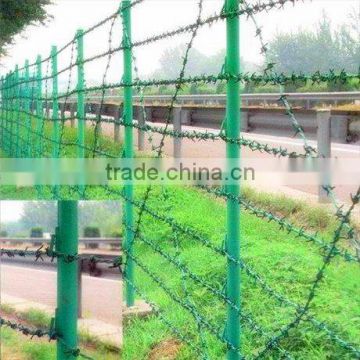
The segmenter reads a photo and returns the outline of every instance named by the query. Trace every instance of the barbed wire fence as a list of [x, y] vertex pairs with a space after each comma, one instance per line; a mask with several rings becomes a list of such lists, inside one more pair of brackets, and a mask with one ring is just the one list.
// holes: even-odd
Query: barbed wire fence
[[[131, 23], [131, 11], [146, 0], [122, 1], [119, 10], [86, 30], [79, 30], [71, 41], [60, 48], [53, 47], [50, 56], [16, 68], [1, 79], [1, 125], [0, 129], [1, 149], [6, 156], [16, 158], [74, 157], [79, 158], [134, 158], [133, 129], [146, 133], [153, 158], [163, 157], [166, 138], [188, 139], [200, 142], [220, 140], [226, 144], [228, 158], [238, 159], [241, 147], [276, 157], [299, 158], [320, 158], [317, 150], [309, 145], [308, 139], [282, 89], [291, 84], [344, 83], [353, 79], [360, 80], [360, 75], [330, 69], [325, 73], [276, 73], [274, 63], [266, 63], [262, 73], [241, 73], [239, 66], [239, 18], [251, 18], [264, 55], [268, 50], [255, 16], [265, 11], [274, 11], [299, 2], [295, 0], [273, 0], [253, 3], [236, 0], [226, 0], [219, 12], [210, 16], [203, 16], [203, 0], [199, 0], [193, 23], [132, 42]], [[241, 195], [239, 184], [220, 187], [198, 186], [199, 192], [227, 202], [227, 218], [225, 241], [220, 242], [169, 215], [172, 209], [171, 198], [164, 187], [160, 190], [151, 185], [140, 191], [129, 184], [121, 188], [110, 186], [96, 187], [110, 198], [124, 201], [123, 227], [125, 231], [124, 255], [112, 261], [98, 257], [85, 257], [89, 261], [105, 263], [120, 270], [123, 274], [126, 286], [126, 301], [128, 306], [134, 306], [136, 298], [141, 298], [151, 305], [155, 317], [177, 338], [189, 347], [189, 358], [212, 359], [226, 356], [230, 359], [251, 358], [295, 358], [284, 340], [303, 323], [322, 333], [332, 346], [341, 349], [344, 358], [360, 358], [360, 345], [347, 340], [339, 330], [317, 318], [312, 309], [312, 305], [330, 264], [336, 259], [351, 267], [359, 261], [356, 253], [341, 245], [343, 241], [357, 241], [357, 233], [351, 222], [351, 214], [360, 200], [360, 189], [351, 198], [351, 203], [347, 208], [340, 206], [332, 187], [326, 184], [325, 189], [336, 210], [337, 225], [330, 241], [297, 226], [287, 219], [261, 208]], [[1, 256], [15, 257], [33, 257], [36, 262], [46, 257], [58, 260], [58, 310], [48, 330], [34, 329], [0, 318], [1, 326], [7, 326], [29, 336], [45, 337], [58, 342], [57, 359], [91, 358], [79, 350], [77, 338], [77, 261], [85, 255], [78, 255], [77, 222], [77, 199], [92, 199], [94, 188], [90, 186], [46, 186], [36, 185], [37, 199], [51, 198], [59, 201], [59, 226], [50, 247], [35, 250], [1, 249]], [[278, 224], [279, 232], [284, 232], [300, 241], [311, 243], [321, 257], [321, 262], [308, 287], [303, 301], [299, 303], [276, 290], [240, 253], [240, 213], [241, 209], [261, 219]], [[280, 85], [280, 100], [296, 133], [303, 141], [303, 152], [298, 152], [248, 139], [240, 134], [240, 84], [267, 85]], [[189, 84], [214, 84], [225, 81], [227, 88], [226, 115], [220, 132], [180, 131], [170, 128], [181, 88]], [[139, 48], [184, 34], [190, 37], [185, 48], [178, 78], [170, 79], [141, 79], [135, 51]], [[218, 74], [187, 76], [186, 71], [193, 44], [200, 30], [219, 22], [227, 23], [227, 52], [223, 67]], [[251, 312], [246, 309], [246, 292], [240, 293], [240, 285], [243, 278], [250, 282], [283, 311], [288, 313], [288, 322], [270, 330], [261, 324]], [[165, 126], [156, 126], [148, 124], [145, 103], [146, 89], [165, 85], [174, 88], [165, 116]], [[218, 265], [219, 273], [212, 277], [200, 275], [191, 261], [185, 255], [184, 240], [199, 245], [203, 256]], [[84, 49], [88, 36], [109, 25], [107, 49], [85, 58]], [[88, 86], [85, 81], [85, 66], [104, 59], [105, 67], [100, 84]], [[119, 82], [108, 82], [108, 76], [114, 56], [123, 54], [123, 73]], [[123, 92], [123, 98], [112, 117], [106, 115], [106, 94], [110, 91]], [[171, 238], [172, 247], [153, 236], [146, 227], [151, 220]], [[113, 142], [101, 133], [103, 125], [114, 125], [115, 138], [119, 139], [120, 128], [124, 128], [124, 142]], [[143, 123], [133, 121], [133, 89], [140, 95], [140, 112], [144, 119]], [[100, 100], [96, 107], [95, 116], [89, 116], [88, 97], [100, 93]], [[162, 197], [167, 207], [165, 212], [152, 206], [154, 197]], [[253, 346], [250, 351], [244, 351], [242, 344], [244, 333], [250, 338]], [[164, 276], [164, 270], [173, 273], [179, 284], [179, 289]], [[160, 290], [166, 301], [155, 296], [149, 289], [148, 282]], [[203, 305], [203, 298], [219, 310], [218, 314], [210, 313]], [[161, 266], [143, 256], [144, 249], [156, 256]], [[58, 60], [61, 56], [69, 59], [68, 65], [58, 70]], [[117, 46], [114, 33], [118, 27], [122, 32], [122, 42]], [[59, 91], [60, 76], [66, 77], [65, 90]], [[182, 317], [173, 316], [165, 307], [171, 304], [174, 315], [178, 310]], [[72, 298], [71, 302], [65, 304], [62, 300], [64, 296]], [[68, 289], [64, 284], [73, 284]]]

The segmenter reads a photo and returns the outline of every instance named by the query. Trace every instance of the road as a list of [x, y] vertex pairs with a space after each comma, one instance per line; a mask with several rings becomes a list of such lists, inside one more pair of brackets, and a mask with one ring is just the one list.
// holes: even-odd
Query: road
[[[194, 141], [186, 138], [182, 140], [182, 158], [224, 158], [226, 155], [226, 144], [221, 140], [205, 140], [207, 141], [197, 140]], [[276, 130], [276, 137], [273, 130], [269, 130], [267, 134], [251, 132], [240, 133], [246, 139], [255, 140], [263, 144], [267, 144], [271, 147], [277, 147], [286, 148], [290, 152], [304, 153], [303, 147], [304, 143], [302, 139], [293, 137], [287, 131]], [[308, 195], [317, 195], [319, 187], [306, 184], [291, 184], [279, 186], [274, 184], [270, 173], [268, 182], [262, 186], [258, 184], [249, 184], [260, 190], [272, 191], [282, 193], [290, 196], [296, 192], [301, 192], [304, 198]], [[332, 143], [332, 157], [335, 158], [354, 161], [356, 168], [360, 167], [355, 163], [360, 164], [360, 142], [349, 144]], [[274, 159], [274, 156], [258, 151], [253, 151], [248, 147], [243, 146], [241, 149], [241, 157], [245, 160], [265, 160]], [[337, 198], [342, 202], [348, 202], [350, 199], [349, 194], [356, 192], [359, 184], [345, 185], [337, 185], [335, 191]], [[148, 142], [148, 135], [145, 133], [145, 152], [151, 152], [153, 145], [158, 146], [161, 140], [161, 135], [157, 134], [152, 134], [152, 140]], [[173, 138], [167, 136], [164, 141], [164, 153], [169, 156], [173, 156]], [[182, 131], [187, 131], [210, 132], [217, 134], [219, 130], [202, 128], [191, 126], [182, 126]], [[110, 124], [103, 124], [102, 129], [103, 133], [109, 136], [113, 136], [114, 127]], [[317, 145], [315, 137], [308, 139], [308, 144], [316, 149]], [[154, 126], [163, 127], [164, 123], [153, 123], [149, 122], [148, 124]], [[134, 134], [135, 144], [137, 144], [137, 130], [134, 130]], [[169, 125], [169, 129], [172, 129], [172, 125]], [[122, 138], [123, 134], [122, 132], [119, 137]]]
[[[56, 303], [56, 271], [49, 269], [37, 269], [15, 265], [1, 264], [0, 268], [1, 278], [1, 293], [21, 298], [46, 305], [55, 309]], [[84, 274], [82, 279], [83, 285], [83, 313], [84, 317], [94, 318], [111, 324], [118, 325], [121, 321], [121, 291], [122, 281], [113, 279], [91, 277]]]

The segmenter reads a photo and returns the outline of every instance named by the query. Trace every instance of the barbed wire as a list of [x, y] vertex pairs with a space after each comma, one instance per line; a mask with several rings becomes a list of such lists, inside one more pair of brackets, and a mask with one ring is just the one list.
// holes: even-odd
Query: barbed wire
[[[268, 47], [254, 15], [274, 9], [281, 9], [287, 4], [295, 4], [299, 0], [273, 0], [250, 4], [241, 0], [239, 9], [227, 11], [225, 7], [214, 15], [203, 17], [203, 0], [198, 1], [198, 10], [195, 22], [133, 42], [129, 38], [128, 31], [122, 15], [125, 9], [140, 4], [145, 0], [136, 0], [129, 3], [83, 32], [84, 36], [109, 23], [108, 46], [105, 51], [84, 59], [73, 61], [74, 44], [78, 40], [76, 36], [56, 52], [56, 56], [71, 47], [70, 62], [67, 66], [49, 75], [50, 56], [40, 61], [47, 64], [46, 75], [39, 78], [17, 79], [12, 72], [2, 84], [1, 123], [2, 148], [6, 152], [17, 157], [51, 157], [50, 147], [57, 148], [59, 157], [66, 156], [72, 147], [86, 151], [86, 157], [119, 158], [118, 154], [103, 146], [103, 137], [100, 131], [101, 124], [112, 124], [141, 131], [147, 134], [154, 157], [163, 157], [166, 138], [185, 139], [196, 141], [215, 141], [247, 147], [251, 150], [278, 157], [301, 158], [320, 158], [315, 148], [310, 145], [305, 133], [282, 87], [289, 85], [331, 83], [345, 83], [352, 80], [360, 81], [360, 71], [356, 74], [331, 69], [325, 72], [317, 71], [311, 74], [299, 73], [276, 73], [273, 63], [267, 61], [264, 70], [260, 73], [245, 72], [233, 75], [223, 70], [218, 74], [187, 76], [186, 71], [191, 49], [198, 32], [202, 27], [244, 15], [254, 22], [262, 53], [266, 55]], [[82, 254], [66, 254], [57, 252], [51, 247], [42, 246], [36, 249], [0, 249], [0, 256], [33, 258], [37, 261], [44, 261], [46, 257], [52, 261], [57, 258], [69, 263], [82, 260], [106, 265], [123, 271], [125, 281], [150, 305], [156, 317], [201, 358], [210, 358], [208, 335], [212, 336], [227, 349], [235, 350], [242, 359], [241, 349], [229, 342], [226, 331], [226, 322], [221, 323], [205, 315], [197, 304], [188, 283], [193, 282], [223, 304], [235, 310], [239, 319], [251, 333], [265, 341], [250, 358], [273, 357], [271, 351], [276, 350], [279, 358], [293, 359], [291, 352], [282, 342], [302, 322], [306, 322], [322, 333], [334, 344], [347, 351], [351, 356], [360, 357], [360, 351], [355, 344], [345, 340], [327, 324], [317, 319], [311, 312], [311, 306], [331, 261], [336, 257], [349, 263], [359, 262], [359, 258], [348, 250], [340, 247], [340, 240], [351, 241], [356, 240], [356, 232], [350, 221], [351, 213], [360, 199], [360, 189], [352, 198], [352, 204], [347, 211], [337, 201], [332, 186], [325, 187], [336, 209], [337, 228], [329, 241], [309, 232], [305, 228], [296, 226], [287, 219], [264, 209], [243, 197], [232, 197], [225, 188], [203, 187], [199, 188], [221, 199], [237, 202], [252, 215], [278, 225], [279, 229], [316, 246], [323, 258], [322, 264], [310, 286], [307, 296], [303, 304], [294, 301], [274, 289], [244, 258], [236, 259], [231, 256], [224, 245], [220, 246], [196, 229], [183, 224], [169, 215], [171, 208], [166, 215], [149, 207], [153, 186], [149, 185], [139, 200], [126, 196], [123, 190], [107, 186], [97, 187], [109, 195], [115, 196], [134, 206], [138, 212], [134, 227], [124, 222], [123, 227], [134, 235], [124, 248], [124, 262], [122, 256], [111, 258]], [[179, 131], [169, 128], [176, 106], [177, 98], [183, 86], [189, 84], [213, 84], [235, 80], [244, 84], [281, 86], [279, 102], [283, 105], [295, 132], [302, 139], [304, 152], [296, 152], [280, 147], [273, 147], [245, 137], [229, 138], [223, 132]], [[242, 271], [264, 294], [295, 314], [289, 323], [273, 331], [269, 331], [256, 321], [251, 313], [240, 308], [227, 297], [225, 289], [215, 282], [199, 275], [182, 259], [181, 236], [189, 237], [221, 259], [240, 267]], [[187, 33], [191, 34], [180, 67], [179, 76], [172, 79], [140, 79], [134, 49]], [[129, 278], [126, 269], [127, 261], [132, 261], [141, 272], [174, 303], [191, 317], [198, 341], [191, 337], [188, 330], [171, 321], [154, 299]], [[110, 119], [103, 116], [106, 93], [114, 89], [134, 88], [139, 92], [143, 124], [121, 116]], [[162, 85], [175, 87], [169, 103], [165, 107], [166, 113], [164, 126], [147, 125], [144, 90], [149, 87], [158, 87]], [[99, 85], [71, 89], [72, 69], [107, 56], [106, 66]], [[137, 242], [145, 245], [147, 249], [175, 268], [180, 274], [179, 286], [184, 296], [179, 295], [146, 261], [140, 252], [133, 251]], [[131, 50], [135, 76], [134, 81], [106, 82], [113, 54], [125, 50]], [[89, 116], [79, 119], [78, 114], [66, 116], [68, 101], [81, 92], [87, 95], [100, 91], [100, 101], [96, 106], [95, 118]], [[149, 215], [151, 219], [171, 228], [172, 252], [142, 231], [145, 215]], [[90, 145], [69, 140], [65, 133], [65, 122], [71, 120], [83, 120], [94, 124]], [[48, 81], [65, 72], [69, 72], [66, 90], [56, 96], [48, 96]], [[34, 103], [41, 104], [42, 111], [50, 108], [51, 101], [63, 101], [62, 117], [33, 113]], [[12, 326], [16, 329], [31, 336], [56, 336], [53, 331], [42, 332], [37, 329], [29, 329], [19, 324], [2, 322], [0, 317], [0, 325]], [[113, 29], [120, 15], [123, 27], [123, 41], [117, 46], [113, 46]], [[60, 139], [49, 137], [46, 132], [61, 121]], [[87, 199], [88, 186], [82, 192], [77, 186], [68, 188], [70, 194], [78, 194], [80, 198]], [[35, 87], [28, 87], [36, 81], [45, 82], [45, 97], [41, 92], [34, 95]], [[63, 344], [71, 355], [92, 359], [77, 349], [73, 349]], [[159, 143], [155, 144], [153, 134], [160, 135]], [[38, 62], [17, 71], [29, 70]], [[34, 129], [33, 120], [42, 126]], [[54, 198], [59, 199], [61, 195], [53, 192]], [[225, 283], [224, 275], [220, 282]]]

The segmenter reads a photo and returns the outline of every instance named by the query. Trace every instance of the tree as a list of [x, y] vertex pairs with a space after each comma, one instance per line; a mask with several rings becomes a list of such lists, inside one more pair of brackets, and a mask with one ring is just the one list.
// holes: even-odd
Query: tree
[[50, 4], [52, 0], [1, 0], [0, 5], [0, 54], [4, 54], [7, 45], [11, 44], [14, 36], [24, 30], [27, 25], [43, 24], [48, 17], [45, 6]]
[[[215, 54], [208, 56], [200, 52], [199, 50], [192, 48], [189, 53], [188, 61], [186, 65], [185, 72], [185, 76], [192, 76], [205, 74], [210, 75], [215, 75], [220, 73], [223, 67], [225, 56], [225, 50], [221, 50]], [[166, 49], [162, 54], [159, 61], [160, 67], [151, 75], [156, 78], [169, 79], [173, 79], [179, 77], [182, 65], [186, 47], [185, 43], [174, 47]], [[253, 65], [246, 63], [241, 58], [241, 68], [247, 70]]]
[[30, 229], [33, 227], [42, 227], [45, 232], [53, 232], [57, 224], [57, 211], [56, 202], [52, 201], [31, 201], [29, 202], [25, 202], [21, 218], [19, 222], [22, 223], [25, 228]]
[[278, 72], [283, 72], [287, 73], [295, 71], [296, 72], [312, 73], [318, 70], [324, 72], [330, 69], [340, 70], [344, 69], [350, 72], [357, 72], [359, 66], [360, 44], [359, 46], [360, 32], [359, 27], [360, 13], [353, 12], [349, 17], [349, 22], [336, 31], [332, 29], [331, 22], [325, 13], [314, 31], [304, 30], [300, 30], [296, 33], [280, 33], [271, 41], [267, 55], [267, 61], [276, 64], [275, 69]]
[[[200, 52], [199, 50], [192, 48], [189, 53], [188, 59], [185, 70], [185, 76], [216, 75], [222, 71], [225, 60], [225, 50], [221, 50], [215, 54], [208, 56]], [[182, 44], [175, 47], [166, 49], [162, 54], [159, 61], [160, 65], [158, 69], [151, 75], [152, 78], [169, 79], [175, 79], [179, 77], [183, 62], [183, 58], [186, 50], [186, 44]], [[203, 85], [196, 84], [186, 85], [182, 86], [181, 94], [214, 93], [223, 93], [225, 89], [223, 84], [219, 83], [218, 85], [211, 85], [207, 84]], [[240, 60], [242, 72], [255, 70], [255, 64], [247, 63], [242, 59]], [[162, 87], [156, 88], [154, 93], [165, 94], [172, 94], [174, 90], [166, 86]]]

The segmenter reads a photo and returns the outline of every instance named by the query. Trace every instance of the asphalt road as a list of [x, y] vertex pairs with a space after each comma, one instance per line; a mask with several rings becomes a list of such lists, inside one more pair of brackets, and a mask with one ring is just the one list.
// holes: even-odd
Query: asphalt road
[[[0, 268], [1, 278], [1, 293], [40, 303], [51, 307], [55, 309], [56, 303], [56, 271], [49, 269], [37, 269], [16, 265], [1, 264]], [[83, 313], [84, 317], [94, 318], [115, 325], [119, 324], [121, 320], [121, 290], [122, 282], [119, 280], [104, 278], [91, 277], [87, 275], [83, 275], [82, 279], [83, 287], [82, 297], [83, 301]]]
[[[226, 157], [226, 144], [221, 140], [208, 140], [204, 141], [200, 140], [192, 140], [184, 138], [182, 141], [182, 157], [190, 159], [195, 158], [199, 158], [203, 159], [208, 158], [222, 158]], [[288, 149], [289, 152], [294, 151], [298, 153], [304, 153], [304, 141], [298, 137], [294, 138], [289, 132], [276, 130], [268, 130], [267, 133], [241, 133], [246, 139], [255, 140], [263, 144], [267, 144], [271, 147], [279, 147]], [[305, 184], [287, 184], [280, 186], [274, 183], [272, 176], [269, 174], [269, 179], [265, 181], [265, 184], [251, 183], [248, 184], [260, 190], [264, 190], [283, 193], [292, 196], [293, 190], [302, 192], [304, 196], [318, 194], [318, 187], [313, 185]], [[358, 170], [360, 162], [360, 142], [352, 144], [348, 144], [332, 143], [332, 157], [345, 160], [344, 161], [350, 160]], [[247, 160], [247, 164], [254, 160], [272, 160], [275, 156], [257, 151], [253, 151], [248, 147], [241, 147], [241, 148], [241, 159]], [[337, 185], [335, 191], [337, 198], [342, 202], [348, 202], [350, 199], [350, 193], [355, 193], [359, 185], [358, 183], [352, 184]], [[161, 140], [161, 135], [157, 134], [152, 134], [152, 139], [149, 143], [147, 134], [145, 134], [145, 152], [151, 152], [153, 145], [158, 146]], [[173, 156], [173, 138], [167, 136], [164, 140], [164, 145], [163, 150], [166, 155]], [[188, 131], [211, 132], [217, 134], [219, 130], [201, 128], [192, 126], [182, 126], [182, 131]], [[109, 124], [103, 124], [102, 129], [103, 133], [112, 137], [114, 129], [113, 125]], [[308, 144], [316, 149], [317, 143], [313, 136], [308, 139]], [[138, 131], [134, 129], [134, 139], [135, 145], [137, 145]], [[162, 128], [164, 123], [148, 123]], [[123, 138], [123, 133], [121, 133], [119, 138]], [[169, 125], [169, 129], [172, 129], [172, 125]]]

